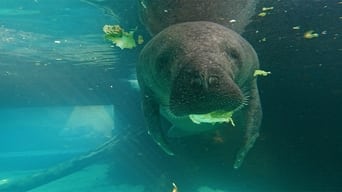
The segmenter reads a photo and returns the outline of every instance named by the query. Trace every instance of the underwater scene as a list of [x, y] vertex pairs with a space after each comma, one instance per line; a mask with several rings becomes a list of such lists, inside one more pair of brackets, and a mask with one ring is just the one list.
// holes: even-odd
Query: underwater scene
[[342, 191], [342, 117], [342, 0], [106, 0], [0, 0], [0, 192], [215, 192], [310, 191]]

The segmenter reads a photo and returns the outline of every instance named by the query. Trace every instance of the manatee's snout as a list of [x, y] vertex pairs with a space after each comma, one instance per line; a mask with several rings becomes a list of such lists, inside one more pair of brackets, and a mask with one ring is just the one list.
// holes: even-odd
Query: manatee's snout
[[200, 75], [188, 73], [183, 73], [178, 76], [174, 82], [171, 90], [170, 101], [170, 109], [172, 113], [176, 116], [183, 116], [191, 114], [204, 114], [219, 110], [231, 111], [242, 105], [244, 100], [243, 94], [239, 88], [232, 79], [227, 76], [221, 75], [218, 72], [214, 75]]

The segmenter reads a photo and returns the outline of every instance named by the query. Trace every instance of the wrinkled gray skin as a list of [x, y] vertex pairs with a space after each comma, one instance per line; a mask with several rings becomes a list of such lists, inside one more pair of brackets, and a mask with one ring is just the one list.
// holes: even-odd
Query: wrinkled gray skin
[[243, 32], [245, 27], [250, 21], [251, 16], [254, 15], [257, 0], [139, 0], [138, 3], [140, 13], [140, 19], [142, 22], [152, 35], [156, 34], [167, 27], [174, 24], [192, 21], [209, 21], [220, 24], [233, 30], [239, 33]]
[[[214, 129], [212, 124], [195, 124], [188, 118], [188, 114], [203, 114], [218, 110], [231, 111], [244, 105], [246, 106], [234, 113], [243, 118], [235, 124], [245, 131], [245, 140], [236, 157], [234, 167], [239, 168], [245, 156], [254, 143], [258, 135], [262, 114], [256, 80], [252, 73], [259, 67], [257, 55], [251, 45], [238, 34], [233, 31], [218, 24], [210, 22], [186, 22], [172, 25], [159, 33], [147, 44], [141, 52], [137, 69], [137, 74], [143, 97], [143, 108], [149, 133], [162, 149], [169, 154], [174, 155], [168, 144], [167, 137], [196, 134]], [[167, 134], [162, 128], [161, 123], [163, 116], [175, 126], [172, 128], [183, 134]]]

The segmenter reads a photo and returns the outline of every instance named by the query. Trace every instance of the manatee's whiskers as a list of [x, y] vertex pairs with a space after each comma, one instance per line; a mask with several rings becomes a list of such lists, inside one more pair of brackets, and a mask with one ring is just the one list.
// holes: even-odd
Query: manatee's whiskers
[[171, 108], [167, 105], [161, 105], [160, 111], [165, 115], [173, 119], [182, 119], [185, 117], [183, 116], [178, 116], [174, 115], [170, 109]]
[[248, 105], [248, 104], [250, 97], [250, 91], [245, 88], [242, 90], [243, 98], [242, 104], [244, 105]]
[[242, 103], [243, 106], [247, 106], [249, 101], [250, 96], [248, 95], [246, 96], [244, 96]]
[[232, 111], [235, 112], [236, 112], [240, 110], [244, 107], [248, 105], [249, 100], [250, 96], [248, 95], [243, 94], [244, 96], [243, 95], [243, 100], [241, 104], [236, 108]]

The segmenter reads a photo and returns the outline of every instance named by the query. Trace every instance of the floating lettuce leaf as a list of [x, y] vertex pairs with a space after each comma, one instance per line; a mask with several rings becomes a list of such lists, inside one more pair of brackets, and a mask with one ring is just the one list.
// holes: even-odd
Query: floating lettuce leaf
[[105, 25], [103, 28], [103, 30], [105, 34], [105, 38], [113, 42], [116, 46], [121, 48], [122, 49], [128, 48], [129, 49], [136, 47], [136, 43], [134, 39], [134, 31], [126, 32], [118, 25]]
[[189, 117], [193, 122], [197, 124], [206, 123], [213, 123], [211, 124], [220, 123], [231, 123], [234, 127], [235, 125], [232, 118], [233, 112], [234, 111], [225, 112], [227, 111], [218, 110], [220, 111], [216, 111], [206, 114], [193, 114], [189, 115]]
[[267, 76], [272, 73], [270, 72], [269, 72], [262, 70], [255, 70], [253, 75], [254, 77], [259, 76]]

